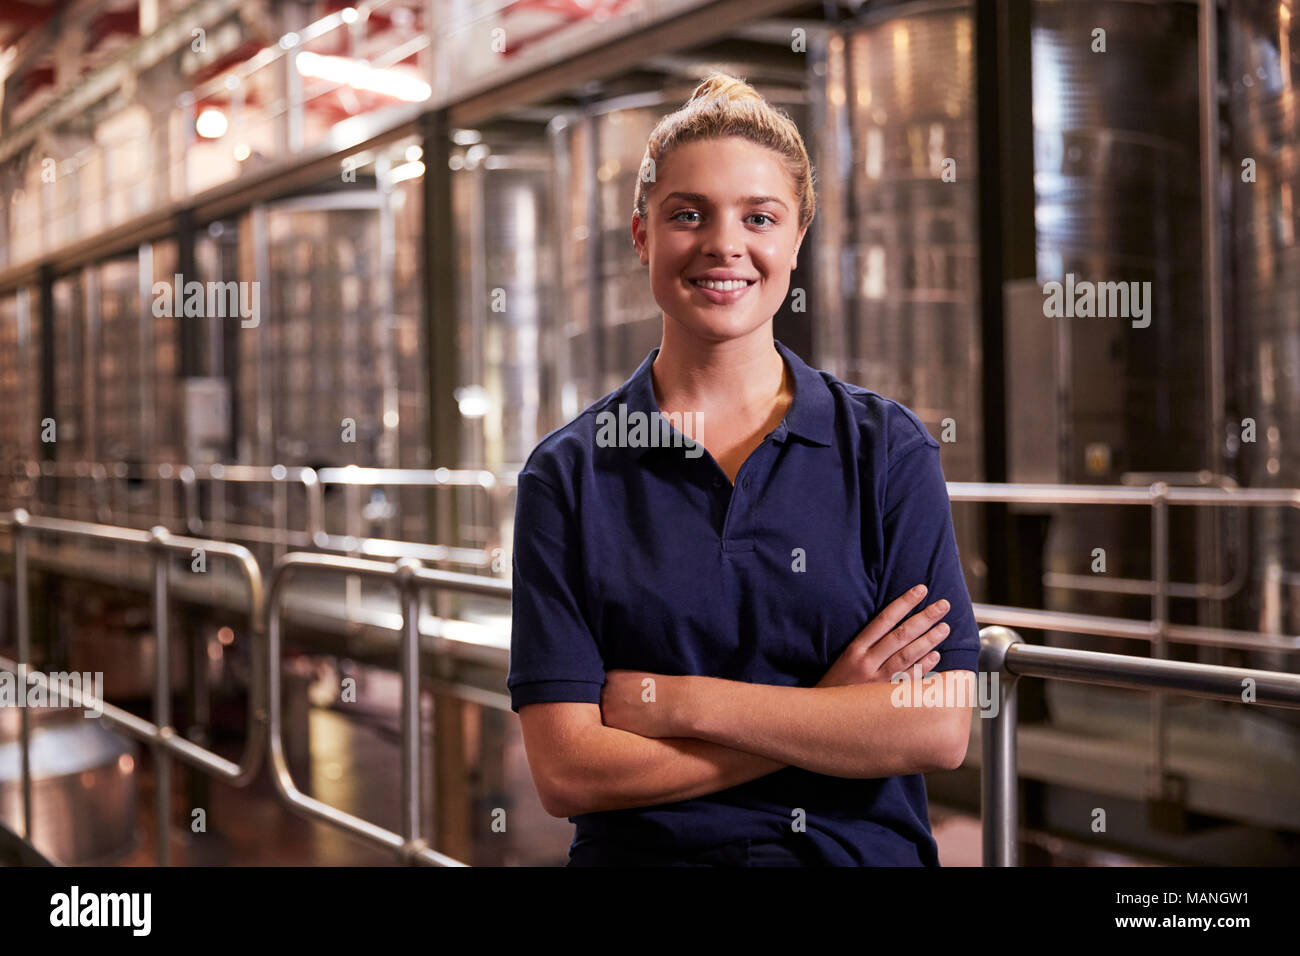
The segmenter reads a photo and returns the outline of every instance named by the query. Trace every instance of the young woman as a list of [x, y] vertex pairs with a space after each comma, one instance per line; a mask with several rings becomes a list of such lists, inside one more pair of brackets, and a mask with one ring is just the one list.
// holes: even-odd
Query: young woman
[[[513, 557], [513, 632], [508, 684], [536, 786], [546, 810], [576, 823], [569, 865], [938, 865], [922, 772], [960, 765], [967, 747], [978, 634], [955, 543], [938, 445], [910, 409], [809, 366], [773, 337], [772, 325], [814, 210], [813, 174], [802, 139], [791, 120], [737, 78], [715, 73], [651, 133], [635, 197], [632, 236], [664, 319], [663, 338], [628, 381], [537, 445], [519, 476]], [[889, 678], [910, 668], [908, 694]], [[922, 600], [921, 584], [935, 601], [908, 618]]]

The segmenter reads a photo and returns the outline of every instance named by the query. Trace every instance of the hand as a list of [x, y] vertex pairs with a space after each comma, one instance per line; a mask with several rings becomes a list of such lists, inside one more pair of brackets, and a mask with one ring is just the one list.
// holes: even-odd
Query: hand
[[950, 609], [947, 601], [936, 602], [910, 618], [902, 626], [894, 627], [925, 595], [924, 589], [919, 594], [913, 588], [887, 605], [843, 651], [827, 673], [815, 686], [822, 687], [873, 682], [888, 682], [893, 675], [901, 671], [911, 672], [914, 665], [919, 665], [921, 677], [939, 662], [939, 654], [932, 649], [945, 639], [949, 631], [948, 624], [936, 624]]
[[631, 732], [646, 737], [664, 737], [681, 736], [677, 721], [685, 694], [685, 678], [634, 670], [616, 670], [607, 671], [601, 697], [602, 722], [607, 726]]

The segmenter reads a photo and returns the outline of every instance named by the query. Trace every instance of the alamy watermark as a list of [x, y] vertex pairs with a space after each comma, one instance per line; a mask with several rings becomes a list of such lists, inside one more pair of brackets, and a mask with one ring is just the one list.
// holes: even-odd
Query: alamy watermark
[[1150, 281], [1108, 282], [1076, 281], [1073, 273], [1066, 273], [1065, 283], [1050, 281], [1043, 286], [1044, 302], [1043, 311], [1044, 317], [1068, 317], [1131, 318], [1134, 329], [1149, 327], [1152, 295]]
[[204, 283], [194, 280], [186, 282], [182, 274], [176, 273], [171, 283], [160, 281], [153, 283], [152, 290], [154, 295], [153, 314], [157, 317], [214, 317], [218, 318], [239, 317], [243, 328], [256, 328], [260, 323], [260, 282], [212, 281]]
[[134, 936], [149, 936], [151, 931], [151, 893], [147, 892], [82, 892], [79, 885], [72, 885], [68, 892], [55, 893], [50, 899], [51, 910], [49, 920], [52, 927], [72, 928], [79, 927], [118, 927], [131, 929]]
[[[103, 672], [55, 672], [45, 673], [29, 670], [26, 665], [19, 665], [18, 672], [0, 671], [0, 708], [44, 708], [85, 707], [85, 717], [100, 718], [103, 713]], [[82, 702], [90, 698], [89, 706]]]
[[[666, 415], [658, 411], [648, 414], [639, 410], [629, 412], [625, 404], [619, 403], [617, 411], [605, 410], [598, 413], [596, 442], [601, 447], [671, 447], [686, 448], [685, 457], [698, 459], [703, 453], [702, 437], [703, 415], [697, 412], [670, 413]], [[692, 436], [684, 434], [690, 429]]]
[[894, 707], [944, 707], [963, 708], [978, 706], [981, 718], [995, 718], [1000, 710], [1000, 679], [998, 671], [978, 671], [974, 679], [959, 677], [951, 679], [943, 676], [953, 672], [940, 672], [921, 675], [919, 668], [914, 667], [912, 671], [899, 671], [891, 676], [890, 681], [894, 686], [890, 699]]

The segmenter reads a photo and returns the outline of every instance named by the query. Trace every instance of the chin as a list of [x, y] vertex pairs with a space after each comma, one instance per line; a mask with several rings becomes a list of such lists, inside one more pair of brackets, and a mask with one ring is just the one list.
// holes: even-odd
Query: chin
[[679, 314], [683, 316], [681, 324], [701, 338], [717, 341], [725, 341], [749, 334], [764, 324], [764, 320], [752, 314], [727, 314], [725, 310], [699, 310], [692, 307]]

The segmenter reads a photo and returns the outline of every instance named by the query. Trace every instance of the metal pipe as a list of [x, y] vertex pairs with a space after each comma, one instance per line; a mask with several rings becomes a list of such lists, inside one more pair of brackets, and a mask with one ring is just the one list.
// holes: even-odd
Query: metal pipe
[[178, 478], [175, 470], [169, 462], [158, 465], [158, 483], [159, 516], [163, 525], [169, 529], [174, 525], [176, 511], [174, 483]]
[[981, 725], [983, 862], [985, 866], [1016, 866], [1018, 857], [1016, 834], [1018, 818], [1015, 681], [1022, 677], [1035, 677], [1144, 690], [1170, 690], [1188, 696], [1300, 710], [1300, 675], [1146, 658], [1026, 644], [1012, 631], [999, 626], [982, 629], [978, 669], [997, 680], [998, 710]]
[[[9, 521], [17, 540], [33, 532], [84, 538], [138, 546], [149, 546], [157, 552], [189, 554], [195, 548], [232, 560], [240, 570], [247, 586], [253, 659], [258, 662], [265, 600], [260, 569], [251, 552], [237, 544], [172, 535], [160, 526], [149, 532], [54, 518], [29, 516], [23, 509], [15, 509]], [[79, 692], [72, 693], [74, 706], [103, 710], [104, 719], [112, 726], [148, 744], [158, 745], [189, 763], [218, 776], [235, 787], [244, 787], [255, 778], [264, 759], [266, 718], [264, 672], [255, 666], [251, 679], [248, 710], [249, 732], [241, 762], [237, 765], [176, 735], [173, 728], [145, 721], [90, 695]], [[25, 600], [19, 607], [20, 658], [28, 614]], [[155, 628], [158, 624], [158, 571], [155, 562], [153, 582]], [[27, 557], [24, 540], [22, 561], [15, 560], [17, 584], [19, 566], [25, 582]], [[9, 667], [11, 663], [0, 657], [0, 667]]]
[[[1119, 618], [976, 603], [973, 607], [977, 621], [983, 624], [996, 624], [1016, 628], [1043, 629], [1098, 636], [1150, 641], [1155, 638], [1155, 625], [1151, 622]], [[1166, 642], [1249, 650], [1294, 652], [1300, 649], [1300, 636], [1288, 636], [1185, 625], [1166, 624], [1164, 630]]]
[[[363, 839], [391, 849], [405, 861], [447, 866], [465, 865], [428, 847], [415, 836], [419, 827], [419, 754], [421, 742], [418, 702], [419, 590], [427, 586], [493, 596], [508, 599], [511, 589], [509, 582], [423, 568], [413, 561], [391, 563], [321, 554], [293, 553], [285, 556], [273, 570], [267, 598], [268, 685], [270, 689], [270, 747], [274, 782], [282, 797], [296, 810], [339, 827]], [[364, 578], [396, 581], [403, 594], [403, 788], [402, 815], [404, 835], [398, 835], [302, 794], [294, 785], [285, 757], [282, 738], [280, 674], [281, 592], [293, 570], [304, 567]]]
[[212, 528], [214, 533], [225, 537], [229, 537], [226, 522], [226, 484], [220, 480], [222, 474], [217, 470], [219, 466], [214, 466], [210, 471], [211, 478], [217, 479], [214, 483], [212, 491]]
[[287, 532], [288, 515], [287, 486], [284, 480], [286, 472], [283, 466], [276, 466], [278, 470], [272, 488], [273, 516], [274, 527], [277, 534], [276, 542], [273, 546], [273, 556], [276, 561], [286, 552], [282, 541]]
[[303, 468], [297, 479], [303, 483], [305, 490], [307, 513], [307, 530], [310, 541], [315, 544], [324, 533], [324, 520], [323, 489], [317, 473], [313, 468]]
[[[1016, 627], [1048, 628], [1056, 630], [1149, 641], [1153, 640], [1153, 624], [1147, 622], [992, 605], [974, 605], [980, 622]], [[1004, 500], [1008, 501], [1049, 500], [1095, 503], [1101, 498], [1111, 504], [1152, 504], [1150, 488], [1103, 487], [1104, 497], [1097, 494], [1098, 486], [1009, 485], [952, 482], [948, 484], [952, 500]], [[434, 564], [448, 562], [471, 567], [484, 567], [491, 563], [491, 554], [474, 549], [457, 549], [384, 539], [351, 540], [344, 536], [325, 535], [312, 538], [305, 532], [294, 532], [285, 539], [291, 546], [320, 548], [385, 558], [412, 557]], [[1164, 634], [1166, 642], [1239, 649], [1290, 652], [1300, 649], [1300, 635], [1280, 635], [1207, 627], [1166, 624]], [[1196, 505], [1300, 507], [1300, 491], [1265, 489], [1208, 489], [1168, 488], [1164, 498], [1169, 503]], [[228, 477], [220, 464], [207, 469], [217, 483], [213, 493], [219, 507], [224, 498], [225, 481], [266, 481], [272, 469], [249, 466], [233, 466]], [[275, 541], [275, 534], [253, 526], [226, 526], [231, 536], [250, 541]], [[339, 469], [331, 478], [350, 479], [344, 484], [356, 485], [378, 477], [363, 470]], [[383, 475], [384, 480], [398, 483], [417, 477], [414, 469], [401, 476]], [[513, 486], [510, 475], [501, 476], [499, 487]], [[316, 500], [320, 501], [321, 482], [311, 486]], [[113, 471], [119, 477], [127, 472], [123, 464]], [[32, 463], [27, 472], [39, 471], [39, 465]], [[1166, 593], [1175, 596], [1172, 586]]]
[[1187, 696], [1238, 703], [1246, 702], [1246, 690], [1250, 692], [1252, 704], [1300, 710], [1300, 675], [1281, 672], [1256, 670], [1173, 660], [1160, 660], [1124, 655], [1020, 643], [1008, 649], [1005, 656], [1005, 667], [1018, 677], [1040, 677], [1138, 690], [1171, 690]]
[[[345, 488], [346, 524], [348, 539], [353, 543], [352, 547], [346, 549], [352, 557], [360, 557], [355, 543], [363, 537], [360, 493], [360, 484], [347, 484]], [[359, 610], [361, 599], [361, 582], [358, 577], [350, 576], [345, 579], [345, 594], [348, 617], [355, 617]]]
[[153, 622], [156, 642], [155, 661], [154, 721], [158, 736], [154, 748], [157, 822], [157, 857], [159, 866], [168, 866], [171, 862], [169, 841], [171, 808], [171, 761], [163, 740], [174, 733], [171, 723], [170, 653], [168, 623], [168, 553], [165, 546], [169, 532], [161, 526], [155, 526], [150, 533], [153, 567]]
[[[1241, 593], [1247, 578], [1247, 549], [1245, 521], [1236, 521], [1236, 553], [1238, 557], [1230, 581], [1219, 582], [1220, 564], [1215, 547], [1214, 583], [1186, 582], [1168, 582], [1167, 593], [1170, 598], [1198, 599], [1204, 601], [1226, 601]], [[1118, 577], [1045, 572], [1042, 579], [1045, 586], [1063, 589], [1139, 595], [1152, 595], [1155, 585], [1149, 580]], [[1158, 481], [1228, 488], [1240, 487], [1231, 477], [1202, 470], [1197, 472], [1127, 472], [1121, 475], [1121, 485], [1149, 485]], [[1210, 617], [1221, 618], [1220, 608], [1211, 606]], [[1218, 522], [1208, 522], [1218, 535]], [[1217, 620], [1212, 626], [1222, 626]], [[1202, 521], [1198, 527], [1202, 527], [1207, 523]]]
[[[189, 551], [195, 544], [238, 558], [248, 578], [250, 615], [266, 612], [267, 640], [267, 656], [258, 665], [249, 707], [270, 731], [265, 737], [252, 732], [253, 742], [269, 739], [275, 785], [291, 807], [391, 849], [407, 862], [454, 866], [464, 865], [428, 848], [418, 837], [419, 722], [418, 689], [419, 588], [426, 586], [509, 599], [511, 584], [502, 580], [423, 568], [409, 561], [396, 564], [320, 554], [291, 553], [277, 564], [265, 600], [253, 555], [234, 544], [170, 536], [159, 526], [149, 533], [49, 518], [32, 518], [19, 508], [11, 517], [17, 556], [31, 530], [152, 546], [154, 559], [154, 618], [161, 642], [166, 640], [167, 576], [166, 555], [173, 551]], [[297, 566], [395, 581], [403, 593], [403, 761], [403, 835], [395, 834], [305, 796], [294, 787], [284, 759], [280, 713], [280, 589]], [[984, 852], [986, 865], [1016, 865], [1016, 725], [1015, 682], [1021, 677], [1037, 677], [1152, 691], [1170, 690], [1190, 696], [1300, 709], [1300, 675], [1024, 644], [1008, 628], [993, 626], [981, 631], [980, 670], [996, 676], [999, 710], [981, 733], [986, 772], [982, 781]], [[133, 735], [156, 744], [164, 761], [174, 754], [201, 768], [228, 776], [240, 769], [176, 735], [170, 724], [169, 678], [164, 651], [160, 656], [155, 690], [157, 726], [109, 705], [103, 705], [103, 718]], [[1032, 620], [1054, 614], [976, 606], [981, 621], [1004, 610]], [[1142, 636], [1141, 622], [1112, 622], [1120, 636]], [[27, 610], [23, 601], [19, 620], [20, 656], [27, 650], [23, 632]], [[74, 704], [88, 707], [101, 702], [74, 690]], [[16, 563], [25, 582], [26, 551]], [[1149, 639], [1158, 637], [1158, 621], [1145, 630]], [[0, 658], [0, 667], [18, 667]], [[170, 793], [160, 788], [160, 802]]]
[[982, 772], [981, 777], [981, 817], [983, 866], [1010, 867], [1018, 864], [1017, 715], [1016, 676], [1006, 669], [1007, 650], [1014, 644], [1021, 643], [1021, 639], [1015, 632], [1003, 627], [989, 627], [980, 631], [979, 671], [991, 674], [997, 683], [998, 709], [981, 727]]
[[420, 592], [414, 575], [421, 565], [412, 559], [404, 558], [397, 562], [395, 577], [401, 599], [403, 620], [401, 655], [401, 748], [402, 835], [408, 844], [414, 843], [420, 836], [420, 806], [421, 704], [419, 658], [420, 653], [419, 632]]
[[[25, 509], [15, 509], [12, 518], [12, 535], [14, 554], [16, 628], [18, 660], [17, 664], [18, 692], [25, 695], [27, 688], [27, 669], [31, 662], [27, 545], [26, 529], [29, 522], [29, 516]], [[27, 842], [32, 842], [32, 785], [30, 759], [30, 726], [27, 708], [20, 709], [21, 787], [22, 795], [22, 836]]]
[[[1023, 483], [947, 482], [950, 499], [954, 501], [997, 501], [1023, 503], [1062, 504], [1150, 505], [1153, 497], [1150, 487], [1141, 489], [1122, 486]], [[1163, 497], [1171, 504], [1197, 504], [1226, 507], [1243, 506], [1283, 506], [1300, 508], [1300, 489], [1204, 488], [1168, 487]]]
[[[292, 573], [302, 567], [391, 581], [398, 575], [399, 566], [395, 564], [321, 554], [291, 553], [275, 564], [267, 593], [267, 682], [269, 690], [269, 739], [273, 781], [280, 795], [295, 812], [329, 823], [366, 841], [391, 850], [406, 862], [459, 867], [465, 864], [429, 848], [422, 840], [397, 834], [304, 794], [294, 784], [284, 752], [281, 707], [281, 593]], [[402, 818], [404, 830], [418, 833], [418, 750], [421, 744], [418, 719], [407, 725], [409, 701], [414, 697], [418, 709], [418, 696], [405, 694], [410, 687], [409, 671], [404, 670], [404, 709]], [[404, 657], [411, 647], [416, 648], [418, 662], [418, 606], [414, 614], [407, 605], [404, 623]], [[414, 591], [425, 574], [408, 562], [402, 566], [402, 574], [410, 580], [409, 590]], [[408, 725], [413, 734], [413, 744], [406, 735]], [[412, 746], [416, 752], [414, 762], [410, 761]]]
[[[1150, 654], [1153, 659], [1165, 658], [1165, 630], [1168, 618], [1168, 597], [1167, 593], [1169, 554], [1169, 533], [1168, 510], [1165, 498], [1169, 486], [1163, 482], [1155, 482], [1151, 489], [1154, 496], [1152, 511], [1152, 556], [1155, 585], [1152, 610], [1153, 634]], [[1152, 724], [1151, 735], [1153, 780], [1163, 781], [1165, 764], [1165, 730], [1166, 718], [1165, 695], [1157, 691], [1151, 697]]]
[[202, 524], [199, 512], [198, 490], [195, 471], [191, 466], [185, 465], [180, 470], [180, 479], [182, 486], [184, 503], [185, 525], [187, 533], [194, 535], [201, 532]]
[[1225, 408], [1225, 380], [1223, 338], [1223, 310], [1220, 287], [1221, 238], [1219, 217], [1218, 182], [1220, 162], [1218, 76], [1217, 0], [1199, 0], [1199, 66], [1198, 70], [1201, 144], [1201, 202], [1203, 291], [1206, 311], [1205, 355], [1209, 376], [1207, 420], [1210, 424], [1210, 468], [1216, 475], [1224, 472], [1226, 431]]

